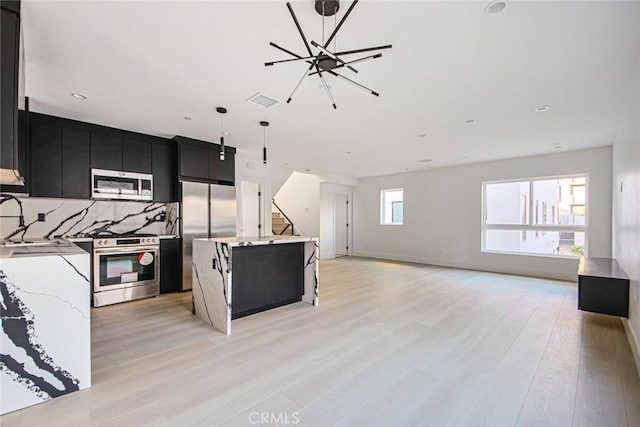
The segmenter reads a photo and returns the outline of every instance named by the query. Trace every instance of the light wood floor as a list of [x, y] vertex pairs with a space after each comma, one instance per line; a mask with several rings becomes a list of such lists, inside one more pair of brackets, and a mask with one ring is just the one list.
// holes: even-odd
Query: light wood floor
[[321, 262], [320, 308], [299, 303], [234, 321], [230, 338], [206, 326], [190, 313], [190, 294], [175, 294], [93, 310], [93, 388], [0, 417], [1, 426], [91, 426], [252, 425], [264, 411], [282, 424], [333, 426], [473, 425], [640, 426], [640, 380], [619, 318], [579, 312], [576, 308], [576, 287], [573, 283], [354, 258]]

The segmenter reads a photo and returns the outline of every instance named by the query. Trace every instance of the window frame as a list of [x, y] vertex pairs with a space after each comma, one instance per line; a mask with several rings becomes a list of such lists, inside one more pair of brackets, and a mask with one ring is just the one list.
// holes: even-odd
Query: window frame
[[[490, 250], [486, 249], [486, 231], [491, 230], [518, 231], [525, 233], [529, 231], [536, 233], [536, 237], [540, 233], [545, 234], [548, 232], [584, 232], [584, 256], [588, 256], [589, 226], [589, 187], [590, 185], [588, 173], [571, 174], [508, 179], [502, 180], [482, 181], [482, 188], [481, 231], [481, 253], [487, 253], [517, 255], [524, 256], [547, 257], [566, 259], [575, 259], [580, 257], [580, 255], [574, 255], [549, 254], [530, 252], [520, 252], [501, 250]], [[559, 179], [571, 179], [574, 178], [584, 178], [585, 182], [584, 186], [585, 190], [584, 202], [585, 210], [585, 225], [559, 224], [538, 224], [537, 216], [534, 212], [536, 207], [537, 201], [534, 197], [534, 182], [541, 181]], [[530, 214], [528, 224], [486, 224], [487, 212], [487, 197], [486, 186], [493, 184], [523, 182], [528, 181], [529, 187], [528, 199], [530, 204], [529, 209]], [[557, 217], [559, 221], [559, 212], [557, 212]]]
[[[400, 226], [404, 225], [404, 187], [396, 188], [380, 189], [380, 225], [385, 226], [389, 225], [392, 226]], [[386, 199], [385, 194], [388, 192], [397, 192], [402, 191], [402, 208], [403, 212], [402, 217], [402, 222], [385, 222], [385, 205]], [[391, 221], [393, 221], [393, 211], [392, 209], [391, 217]]]

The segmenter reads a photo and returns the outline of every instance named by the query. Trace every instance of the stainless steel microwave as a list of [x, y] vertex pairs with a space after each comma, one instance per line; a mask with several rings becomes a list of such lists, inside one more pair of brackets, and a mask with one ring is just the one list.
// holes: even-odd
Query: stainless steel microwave
[[148, 174], [98, 169], [92, 169], [92, 198], [97, 199], [111, 199], [134, 200], [149, 201], [153, 200], [153, 176]]

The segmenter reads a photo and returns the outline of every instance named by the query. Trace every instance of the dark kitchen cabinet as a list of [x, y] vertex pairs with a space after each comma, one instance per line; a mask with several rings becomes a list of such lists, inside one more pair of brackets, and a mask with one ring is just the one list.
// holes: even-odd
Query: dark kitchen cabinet
[[225, 159], [221, 161], [220, 156], [219, 147], [215, 151], [210, 149], [209, 156], [209, 179], [213, 180], [220, 184], [227, 184], [233, 185], [235, 178], [235, 153], [225, 151]]
[[135, 140], [134, 139], [124, 138], [122, 142], [122, 170], [130, 172], [134, 172], [152, 174], [152, 150], [151, 143], [147, 141]]
[[181, 178], [193, 178], [205, 180], [209, 180], [209, 150], [205, 148], [189, 144], [180, 144], [179, 152], [180, 164], [180, 174]]
[[171, 202], [178, 201], [178, 193], [177, 189], [178, 185], [177, 168], [176, 160], [177, 156], [175, 143], [171, 141], [159, 143], [153, 143], [151, 148], [152, 152], [153, 193], [154, 202]]
[[91, 132], [91, 167], [94, 168], [121, 171], [123, 170], [123, 150], [122, 137], [94, 132]]
[[21, 124], [21, 135], [26, 139], [26, 128], [30, 128], [29, 143], [29, 174], [26, 181], [32, 184], [31, 195], [41, 197], [56, 197], [87, 199], [91, 197], [91, 168], [154, 174], [154, 201], [167, 203], [179, 201], [178, 186], [178, 155], [176, 142], [168, 139], [147, 135], [36, 113], [29, 114], [27, 120], [23, 120], [27, 115], [20, 112], [21, 123], [27, 122], [29, 126]]
[[91, 195], [91, 191], [90, 186], [91, 182], [90, 169], [90, 134], [86, 131], [66, 128], [62, 128], [62, 197], [69, 198], [88, 199]]
[[31, 163], [29, 180], [31, 196], [56, 198], [63, 197], [85, 199], [90, 198], [90, 134], [86, 131], [63, 127], [57, 122], [37, 115], [33, 115], [30, 134], [30, 159]]
[[232, 320], [279, 306], [302, 300], [304, 292], [304, 243], [289, 243], [287, 244], [261, 245], [240, 247], [234, 247], [231, 253], [233, 281], [231, 302]]
[[42, 197], [62, 197], [62, 148], [63, 130], [61, 127], [44, 123], [34, 124], [31, 129], [31, 135], [32, 139], [31, 148], [31, 167], [30, 192], [31, 196]]
[[0, 167], [8, 169], [17, 169], [18, 133], [18, 69], [19, 47], [19, 2], [8, 2], [2, 1], [1, 13], [0, 42], [0, 120]]
[[225, 146], [225, 160], [220, 160], [220, 145], [192, 139], [184, 137], [178, 136], [174, 138], [179, 145], [179, 177], [183, 180], [191, 180], [221, 184], [230, 185], [234, 185], [235, 179], [235, 155], [236, 149], [233, 147]]
[[182, 238], [171, 238], [169, 239], [160, 239], [160, 294], [179, 291], [182, 287]]

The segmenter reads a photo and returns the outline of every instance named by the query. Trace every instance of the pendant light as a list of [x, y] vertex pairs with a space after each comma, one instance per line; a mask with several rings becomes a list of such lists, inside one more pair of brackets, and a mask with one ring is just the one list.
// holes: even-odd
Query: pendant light
[[263, 128], [263, 163], [266, 167], [267, 162], [267, 158], [266, 137], [266, 129], [269, 125], [269, 121], [261, 121], [260, 124]]
[[224, 136], [225, 134], [223, 124], [223, 116], [227, 113], [227, 109], [223, 107], [217, 107], [216, 110], [220, 115], [221, 124], [220, 127], [221, 131], [220, 142], [220, 160], [225, 160], [225, 153]]

